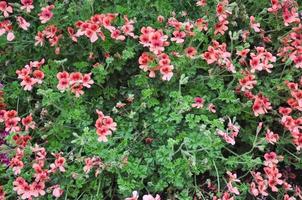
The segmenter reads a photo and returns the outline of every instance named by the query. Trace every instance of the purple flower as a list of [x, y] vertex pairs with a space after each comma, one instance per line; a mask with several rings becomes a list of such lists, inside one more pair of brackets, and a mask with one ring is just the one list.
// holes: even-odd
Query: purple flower
[[0, 88], [1, 90], [4, 86], [0, 81]]
[[1, 131], [3, 132], [0, 132], [0, 145], [7, 143], [6, 142], [5, 137], [9, 135], [9, 132], [5, 131]]
[[0, 165], [1, 163], [7, 165], [7, 167], [10, 163], [9, 156], [8, 158], [7, 154], [3, 153], [0, 153]]
[[0, 133], [0, 137], [3, 138], [4, 138], [9, 135], [9, 132], [5, 131], [3, 131]]

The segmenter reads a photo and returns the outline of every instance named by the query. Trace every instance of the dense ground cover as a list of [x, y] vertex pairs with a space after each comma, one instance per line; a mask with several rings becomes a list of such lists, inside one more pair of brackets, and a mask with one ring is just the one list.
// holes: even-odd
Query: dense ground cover
[[198, 199], [230, 200], [235, 199], [282, 199], [287, 200], [302, 199], [302, 163], [301, 159], [302, 139], [302, 17], [298, 1], [290, 0], [210, 0], [188, 1], [156, 0], [132, 1], [106, 0], [56, 1], [23, 0], [19, 1], [0, 1], [0, 71], [0, 199], [125, 199], [129, 200]]

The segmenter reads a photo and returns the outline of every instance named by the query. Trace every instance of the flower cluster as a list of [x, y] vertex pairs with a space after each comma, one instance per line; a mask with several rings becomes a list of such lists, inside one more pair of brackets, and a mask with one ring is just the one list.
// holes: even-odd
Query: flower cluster
[[58, 33], [60, 32], [57, 27], [58, 26], [53, 25], [49, 25], [41, 32], [42, 31], [38, 31], [36, 36], [35, 37], [35, 46], [39, 46], [37, 45], [43, 46], [45, 42], [45, 39], [47, 39], [50, 45], [50, 46], [54, 46], [56, 47], [55, 52], [57, 54], [59, 54], [60, 50], [59, 46], [58, 48], [60, 38], [62, 37], [62, 34]]
[[[268, 196], [269, 194], [269, 190], [268, 192], [269, 187], [272, 192], [277, 192], [279, 191], [278, 186], [282, 186], [286, 193], [287, 192], [291, 190], [292, 190], [292, 185], [291, 185], [286, 181], [286, 177], [282, 174], [278, 168], [277, 164], [284, 159], [280, 156], [276, 156], [278, 155], [274, 152], [269, 152], [264, 155], [264, 160], [265, 158], [264, 165], [266, 167], [263, 167], [264, 175], [259, 172], [251, 172], [251, 173], [253, 177], [253, 182], [251, 182], [250, 187], [250, 193], [256, 197], [261, 196]], [[289, 195], [284, 195], [287, 196]]]
[[[194, 102], [191, 106], [194, 108], [202, 109], [204, 106], [204, 102], [206, 101], [202, 98], [200, 97], [196, 97], [194, 98]], [[216, 113], [216, 107], [213, 103], [209, 103], [207, 106], [208, 110], [213, 113]]]
[[292, 82], [287, 82], [287, 85], [290, 90], [291, 96], [287, 101], [287, 104], [291, 107], [281, 107], [279, 108], [279, 112], [282, 116], [281, 120], [281, 124], [283, 125], [286, 130], [289, 130], [293, 139], [293, 143], [298, 151], [302, 149], [302, 135], [301, 131], [302, 121], [301, 117], [295, 119], [292, 115], [294, 111], [301, 113], [302, 109], [302, 90], [298, 88], [302, 86], [302, 84], [300, 84]]
[[282, 39], [282, 45], [279, 49], [279, 53], [277, 55], [282, 58], [283, 63], [289, 59], [294, 62], [296, 68], [301, 69], [302, 69], [302, 56], [301, 52], [302, 44], [302, 26], [300, 23], [298, 27], [293, 27], [291, 32], [283, 38]]
[[77, 96], [75, 97], [79, 97], [84, 94], [83, 88], [85, 87], [89, 89], [94, 82], [91, 78], [91, 73], [85, 74], [83, 74], [79, 72], [74, 72], [69, 74], [68, 72], [64, 71], [63, 72], [59, 72], [57, 75], [58, 83], [57, 88], [62, 92], [69, 90]]
[[236, 72], [235, 68], [231, 60], [231, 53], [227, 51], [227, 48], [226, 43], [219, 44], [219, 42], [215, 40], [213, 40], [212, 43], [213, 45], [208, 46], [208, 51], [207, 51], [202, 54], [202, 58], [207, 61], [208, 64], [212, 64], [215, 63], [222, 67], [225, 67], [227, 71], [234, 73]]
[[44, 77], [44, 72], [40, 70], [42, 66], [45, 62], [44, 58], [39, 61], [32, 61], [28, 64], [24, 66], [25, 67], [20, 70], [17, 70], [16, 73], [18, 75], [18, 79], [22, 79], [21, 86], [24, 87], [24, 90], [31, 91], [36, 84], [42, 84]]
[[274, 14], [277, 15], [279, 10], [281, 10], [284, 23], [285, 26], [288, 26], [293, 23], [299, 23], [300, 21], [298, 14], [298, 7], [297, 3], [293, 0], [284, 0], [280, 2], [279, 0], [271, 0], [271, 7], [267, 9], [268, 11], [269, 12]]
[[173, 27], [172, 38], [171, 36], [171, 41], [177, 43], [175, 44], [180, 44], [185, 42], [186, 37], [192, 36], [191, 37], [195, 35], [194, 31], [193, 33], [194, 24], [188, 21], [186, 22], [181, 22], [176, 19], [172, 17], [173, 18], [169, 18], [167, 24], [168, 26]]
[[[30, 23], [29, 23], [21, 16], [16, 13], [14, 13], [13, 4], [9, 3], [6, 1], [0, 1], [0, 11], [4, 18], [11, 18], [13, 13], [14, 14], [16, 15], [16, 21], [19, 27], [23, 29], [24, 30], [28, 30], [29, 26], [30, 28]], [[11, 21], [10, 19], [8, 20], [4, 20], [0, 22], [0, 36], [1, 36], [6, 33], [7, 33], [7, 41], [11, 41], [15, 39], [15, 36], [13, 32], [13, 26]], [[20, 7], [21, 11], [25, 9], [28, 13], [34, 8], [32, 0], [21, 0], [21, 4], [22, 4]]]
[[214, 29], [215, 29], [214, 33], [216, 36], [219, 32], [223, 36], [228, 29], [228, 27], [229, 21], [227, 19], [230, 14], [231, 16], [231, 12], [228, 9], [229, 1], [227, 0], [223, 0], [217, 4], [216, 11], [216, 15], [218, 18], [218, 22], [215, 24]]
[[[8, 110], [10, 111], [2, 110], [0, 112], [0, 123], [3, 122], [4, 122], [5, 126], [5, 131], [14, 132], [20, 132], [21, 130], [19, 123], [21, 120], [20, 116], [19, 118], [18, 115], [18, 113], [14, 110]], [[35, 127], [35, 123], [32, 118], [30, 114], [28, 117], [22, 118], [22, 124], [24, 127], [26, 132], [27, 131], [30, 129], [34, 129]]]
[[232, 173], [228, 171], [227, 174], [229, 178], [228, 180], [227, 187], [229, 192], [234, 194], [239, 195], [240, 193], [238, 189], [236, 189], [238, 188], [233, 186], [235, 182], [239, 183], [240, 181], [241, 180], [237, 179], [237, 175], [236, 173], [232, 174]]
[[243, 92], [247, 91], [252, 90], [257, 83], [257, 80], [255, 80], [255, 75], [251, 73], [248, 71], [242, 71], [241, 74], [245, 76], [241, 79], [239, 79], [239, 85], [240, 83], [239, 89]]
[[134, 22], [133, 20], [129, 20], [127, 16], [124, 16], [124, 23], [125, 24], [120, 27], [116, 27], [112, 25], [112, 22], [117, 18], [118, 14], [114, 13], [109, 13], [105, 14], [97, 14], [93, 16], [88, 20], [84, 21], [78, 21], [76, 22], [76, 26], [78, 30], [76, 32], [73, 28], [69, 27], [68, 30], [70, 36], [74, 42], [77, 42], [77, 38], [84, 35], [88, 38], [89, 38], [91, 43], [93, 43], [97, 41], [99, 37], [104, 41], [106, 39], [105, 34], [104, 34], [102, 29], [104, 29], [108, 30], [111, 34], [111, 38], [115, 40], [120, 40], [122, 41], [126, 39], [126, 36], [129, 36], [133, 38], [137, 38], [136, 37], [133, 32], [134, 30], [134, 25], [133, 27]]
[[9, 20], [5, 20], [1, 22], [0, 23], [0, 36], [1, 36], [7, 33], [7, 40], [10, 41], [14, 40], [15, 36], [12, 30], [13, 27], [10, 21]]
[[149, 27], [142, 27], [141, 30], [141, 35], [139, 36], [140, 44], [141, 44], [145, 47], [148, 47], [150, 51], [154, 53], [156, 55], [158, 55], [164, 52], [166, 46], [168, 46], [171, 44], [166, 40], [168, 40], [168, 36], [164, 34], [162, 30], [161, 29], [157, 30], [153, 28], [148, 26]]
[[155, 57], [150, 53], [148, 53], [144, 52], [139, 58], [139, 62], [140, 66], [139, 67], [145, 71], [149, 71], [149, 77], [154, 78], [156, 75], [156, 71], [159, 71], [162, 75], [162, 80], [166, 80], [168, 81], [172, 78], [173, 74], [173, 65], [171, 65], [171, 61], [168, 55], [164, 53], [162, 53], [158, 55]]
[[257, 54], [253, 53], [250, 54], [251, 57], [250, 62], [251, 72], [253, 73], [256, 71], [260, 71], [264, 70], [268, 72], [268, 73], [272, 73], [270, 69], [274, 67], [272, 66], [274, 65], [270, 64], [276, 62], [276, 57], [274, 56], [263, 47], [256, 47]]
[[[41, 147], [36, 144], [35, 146], [31, 148], [32, 152], [35, 156], [33, 161], [32, 168], [34, 170], [33, 179], [34, 179], [32, 183], [27, 182], [22, 176], [18, 176], [13, 183], [14, 187], [13, 190], [17, 192], [21, 199], [31, 199], [34, 197], [40, 197], [46, 195], [46, 183], [50, 181], [50, 175], [54, 174], [58, 168], [61, 172], [65, 172], [64, 164], [66, 159], [59, 154], [52, 154], [56, 157], [54, 163], [50, 164], [50, 170], [46, 166], [46, 159], [47, 153], [44, 147]], [[15, 175], [19, 175], [23, 166], [23, 162], [21, 161], [24, 155], [24, 149], [20, 148], [17, 148], [17, 153], [14, 158], [12, 158], [10, 167], [11, 166], [15, 172]], [[63, 192], [59, 185], [54, 185], [47, 188], [52, 191], [52, 195], [57, 198], [61, 196]], [[16, 163], [20, 163], [17, 168]]]
[[98, 141], [102, 142], [106, 142], [108, 141], [107, 136], [112, 134], [112, 131], [116, 131], [117, 124], [113, 120], [110, 116], [105, 116], [101, 111], [97, 110], [96, 111], [98, 115], [98, 119], [96, 121], [95, 126], [96, 128], [96, 132], [98, 136]]
[[216, 131], [218, 135], [222, 137], [226, 142], [232, 145], [235, 145], [235, 139], [238, 135], [240, 128], [240, 126], [236, 123], [232, 122], [230, 118], [228, 118], [229, 120], [226, 131], [223, 131], [219, 129]]

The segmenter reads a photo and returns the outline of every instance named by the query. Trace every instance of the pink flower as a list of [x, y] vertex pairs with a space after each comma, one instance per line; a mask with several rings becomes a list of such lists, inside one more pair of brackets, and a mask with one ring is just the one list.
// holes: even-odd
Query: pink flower
[[235, 139], [232, 137], [227, 134], [229, 133], [219, 130], [216, 131], [218, 135], [222, 137], [225, 141], [226, 142], [232, 145], [235, 145]]
[[60, 79], [58, 85], [57, 84], [58, 91], [59, 89], [62, 93], [63, 92], [69, 88], [69, 80], [67, 79]]
[[93, 159], [89, 158], [85, 158], [85, 165], [83, 169], [83, 170], [86, 174], [89, 173], [93, 166]]
[[194, 99], [194, 103], [192, 105], [193, 108], [198, 108], [199, 109], [203, 108], [204, 104], [204, 99], [200, 97], [195, 97]]
[[116, 40], [121, 40], [122, 41], [126, 39], [127, 38], [123, 35], [121, 35], [121, 31], [117, 29], [116, 28], [113, 32], [112, 30], [111, 37], [112, 38]]
[[224, 35], [227, 30], [228, 30], [228, 26], [226, 26], [230, 23], [226, 20], [222, 20], [224, 21], [220, 21], [217, 23], [216, 24], [214, 28], [215, 28], [214, 34], [217, 35], [219, 33], [222, 35]]
[[41, 182], [34, 182], [30, 185], [31, 191], [31, 195], [35, 197], [44, 196], [46, 193], [44, 189], [45, 189], [45, 185], [44, 182], [40, 181]]
[[132, 196], [133, 197], [125, 198], [125, 200], [138, 200], [138, 198], [139, 196], [137, 191], [133, 191]]
[[25, 131], [28, 131], [30, 129], [35, 129], [35, 121], [34, 123], [31, 113], [30, 115], [26, 116], [28, 117], [22, 118], [22, 124], [25, 128]]
[[52, 195], [57, 198], [58, 198], [62, 195], [64, 191], [61, 189], [59, 185], [55, 185], [51, 187], [53, 190]]
[[255, 196], [255, 197], [259, 195], [259, 192], [257, 188], [256, 189], [256, 185], [253, 181], [250, 185], [250, 193]]
[[228, 3], [228, 0], [224, 0], [222, 1], [221, 1], [217, 4], [216, 9], [216, 14], [218, 18], [219, 22], [225, 21], [231, 13], [231, 12], [227, 10], [229, 9], [226, 9], [228, 5], [229, 1]]
[[257, 83], [256, 79], [255, 81], [255, 76], [249, 72], [248, 71], [244, 71], [242, 72], [245, 76], [245, 77], [241, 79], [239, 79], [239, 82], [241, 90], [242, 91], [244, 92], [245, 91], [253, 89], [254, 87]]
[[279, 139], [279, 135], [274, 133], [271, 131], [269, 130], [271, 129], [267, 129], [266, 135], [265, 138], [268, 143], [273, 144], [277, 143], [277, 142]]
[[21, 81], [21, 86], [25, 86], [24, 87], [25, 92], [26, 90], [31, 91], [33, 87], [33, 84], [34, 86], [37, 82], [37, 80], [33, 78], [32, 78], [29, 76], [25, 76], [23, 79], [22, 83]]
[[192, 59], [192, 57], [193, 59], [196, 54], [197, 54], [197, 50], [193, 47], [189, 47], [185, 49], [186, 56]]
[[70, 37], [74, 42], [77, 42], [77, 37], [79, 37], [75, 34], [75, 30], [71, 27], [68, 27], [67, 30]]
[[143, 200], [161, 200], [160, 196], [157, 194], [156, 197], [153, 197], [153, 196], [149, 194], [150, 195], [145, 195], [143, 196]]
[[71, 73], [69, 77], [70, 85], [77, 84], [81, 84], [83, 80], [83, 75], [79, 72], [74, 72], [72, 73]]
[[275, 152], [271, 152], [269, 153], [265, 153], [264, 158], [265, 158], [264, 165], [267, 166], [272, 167], [276, 165], [277, 164], [278, 164], [277, 154]]
[[174, 37], [171, 38], [171, 41], [174, 41], [179, 44], [184, 42], [184, 38], [186, 37], [186, 33], [182, 31], [174, 31], [173, 34]]
[[103, 125], [107, 128], [113, 130], [111, 131], [115, 131], [116, 129], [117, 124], [114, 122], [112, 118], [108, 116], [104, 116], [102, 120]]
[[55, 157], [56, 158], [54, 163], [50, 165], [52, 173], [53, 172], [55, 172], [58, 168], [61, 172], [65, 172], [65, 167], [64, 167], [66, 160], [65, 158], [60, 155], [60, 153], [53, 154]]
[[15, 36], [13, 32], [8, 32], [7, 36], [7, 40], [10, 41], [14, 40], [15, 38]]
[[36, 80], [38, 84], [42, 84], [42, 80], [44, 79], [44, 72], [40, 70], [36, 70], [33, 72], [33, 76]]
[[234, 194], [239, 195], [240, 194], [238, 189], [235, 187], [234, 188], [230, 182], [228, 184], [227, 182], [227, 187], [229, 192]]
[[297, 55], [299, 56], [295, 56], [293, 60], [295, 64], [295, 67], [299, 69], [302, 68], [302, 55]]
[[202, 30], [207, 31], [208, 29], [208, 23], [205, 19], [201, 18], [200, 18], [198, 19], [197, 19], [195, 24], [200, 31], [204, 31]]
[[22, 3], [21, 10], [26, 10], [27, 14], [28, 12], [29, 14], [34, 7], [32, 4], [33, 4], [33, 0], [21, 0], [21, 5]]
[[87, 73], [89, 74], [84, 74], [82, 81], [83, 86], [87, 88], [90, 88], [93, 83], [94, 85], [94, 82], [91, 78], [91, 73]]
[[279, 11], [277, 10], [280, 10], [282, 6], [281, 5], [279, 2], [279, 0], [271, 0], [272, 7], [268, 8], [268, 12], [270, 12], [275, 14]]
[[23, 17], [19, 16], [18, 15], [17, 20], [19, 27], [23, 29], [24, 30], [28, 30], [28, 27], [30, 27], [30, 25]]
[[172, 78], [173, 74], [172, 69], [173, 71], [173, 65], [165, 65], [160, 68], [160, 72], [163, 76], [162, 75], [162, 80], [164, 80], [168, 81]]
[[216, 106], [212, 103], [211, 102], [208, 106], [208, 110], [213, 113], [216, 113]]
[[84, 91], [81, 89], [83, 89], [83, 85], [82, 84], [78, 84], [74, 83], [76, 84], [72, 84], [70, 88], [70, 91], [75, 94], [75, 95], [77, 98], [84, 94]]
[[38, 31], [36, 36], [35, 37], [35, 46], [39, 46], [37, 45], [43, 46], [44, 44], [44, 40], [45, 42], [44, 37], [44, 36], [42, 32]]
[[295, 197], [291, 197], [287, 194], [285, 194], [283, 198], [283, 200], [296, 200], [296, 198]]
[[104, 126], [101, 127], [96, 130], [98, 135], [98, 141], [101, 142], [106, 142], [108, 141], [107, 136], [107, 135], [111, 135], [113, 133], [109, 130], [110, 129]]
[[240, 126], [236, 123], [232, 122], [230, 118], [228, 118], [229, 120], [227, 127], [227, 129], [228, 130], [224, 131], [218, 129], [217, 128], [216, 133], [220, 136], [228, 143], [232, 145], [235, 145], [235, 138], [237, 137], [240, 130]]
[[256, 96], [255, 97], [254, 103], [252, 107], [252, 108], [254, 112], [254, 115], [257, 116], [262, 115], [268, 112], [268, 110], [271, 110], [272, 109], [271, 104], [268, 99], [269, 98], [267, 98], [260, 93]]
[[0, 1], [0, 11], [3, 13], [4, 17], [9, 17], [9, 13], [13, 13], [13, 9], [12, 6], [11, 6], [5, 1]]
[[260, 23], [256, 23], [254, 16], [250, 16], [250, 27], [256, 32], [260, 32]]
[[251, 54], [251, 61], [250, 59], [251, 72], [253, 73], [256, 71], [260, 71], [264, 70], [268, 72], [268, 73], [272, 73], [270, 69], [274, 67], [273, 66], [271, 63], [276, 62], [276, 57], [274, 56], [263, 47], [256, 47], [257, 53], [258, 54], [252, 53]]
[[236, 71], [235, 68], [230, 59], [231, 57], [231, 53], [227, 51], [227, 47], [225, 43], [220, 44], [216, 41], [214, 40], [212, 41], [213, 45], [212, 46], [208, 46], [208, 51], [207, 51], [201, 55], [202, 59], [206, 60], [208, 64], [210, 64], [217, 63], [219, 66], [224, 67], [229, 71], [233, 73], [237, 72]]
[[93, 43], [97, 41], [98, 40], [98, 36], [96, 31], [91, 29], [87, 29], [85, 32], [85, 34], [89, 39], [90, 37], [90, 42]]
[[38, 14], [39, 18], [40, 19], [42, 24], [43, 24], [49, 21], [53, 16], [52, 10], [54, 7], [54, 5], [49, 5], [51, 6], [44, 7], [42, 8], [40, 13]]
[[299, 23], [300, 21], [297, 8], [295, 7], [290, 8], [285, 6], [282, 10], [282, 14], [284, 22], [285, 27], [286, 26], [289, 26], [289, 24], [294, 23]]
[[135, 36], [133, 32], [134, 30], [134, 22], [133, 20], [129, 20], [127, 16], [126, 15], [122, 18], [124, 18], [125, 23], [121, 28], [121, 29], [126, 36], [129, 36], [133, 38], [137, 38], [137, 36]]

